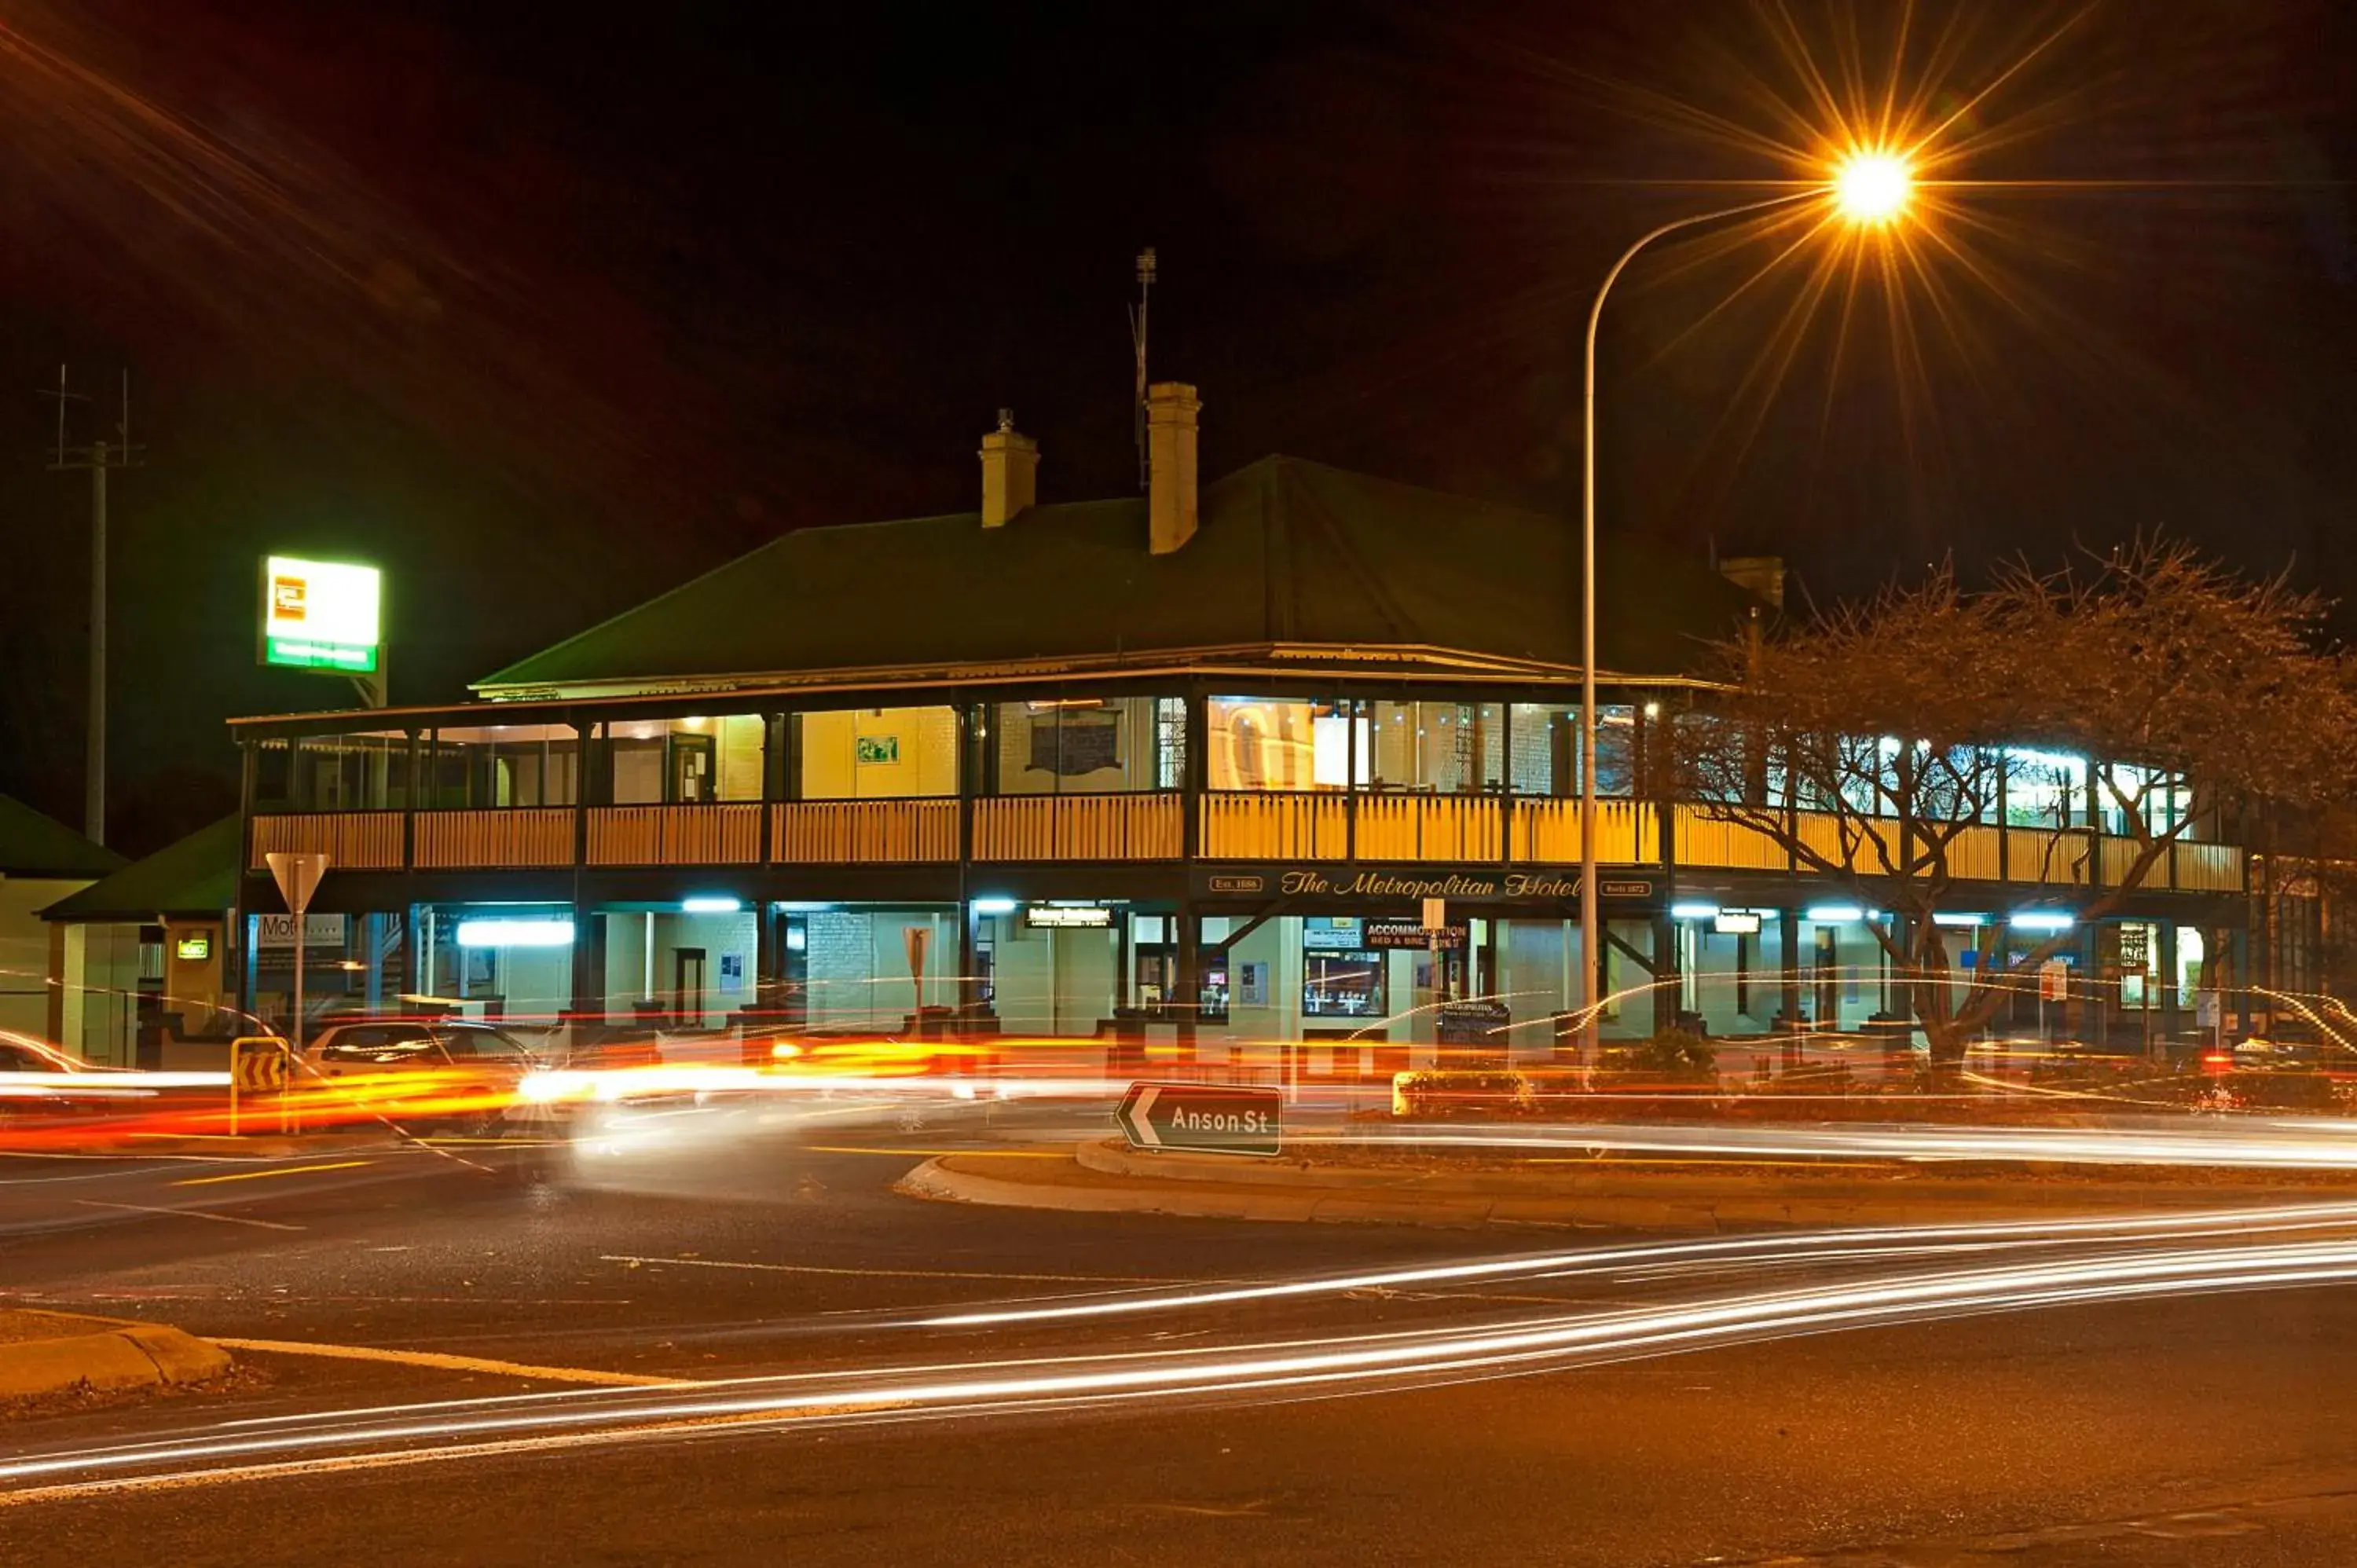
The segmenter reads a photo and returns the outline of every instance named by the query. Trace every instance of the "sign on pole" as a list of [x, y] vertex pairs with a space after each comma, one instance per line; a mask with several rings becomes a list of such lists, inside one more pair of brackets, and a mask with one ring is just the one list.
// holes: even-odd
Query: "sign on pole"
[[2058, 958], [2047, 960], [2040, 968], [2040, 993], [2041, 1002], [2061, 1002], [2069, 1000], [2069, 968], [2064, 961]]
[[1281, 1153], [1283, 1095], [1278, 1090], [1224, 1086], [1133, 1082], [1115, 1115], [1134, 1149], [1273, 1156]]
[[229, 1111], [229, 1131], [233, 1136], [241, 1132], [242, 1101], [255, 1093], [276, 1092], [280, 1098], [280, 1119], [283, 1130], [285, 1115], [285, 1096], [288, 1080], [289, 1054], [286, 1042], [274, 1036], [249, 1036], [232, 1040]]
[[376, 567], [274, 555], [264, 562], [261, 660], [262, 664], [364, 676], [378, 671], [382, 644], [382, 575]]
[[266, 864], [291, 915], [294, 933], [294, 970], [290, 1029], [286, 1032], [296, 1051], [304, 1045], [306, 941], [308, 906], [330, 862], [325, 853], [270, 852], [265, 856]]

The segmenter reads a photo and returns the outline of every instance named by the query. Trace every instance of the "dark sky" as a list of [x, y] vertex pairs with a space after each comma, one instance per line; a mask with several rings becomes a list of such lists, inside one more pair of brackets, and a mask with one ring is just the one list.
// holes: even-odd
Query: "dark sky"
[[114, 481], [113, 840], [145, 851], [225, 807], [228, 714], [341, 704], [336, 682], [253, 668], [256, 558], [272, 548], [375, 559], [393, 575], [395, 698], [425, 702], [788, 528], [972, 507], [975, 441], [1003, 403], [1044, 443], [1043, 498], [1095, 498], [1132, 488], [1125, 305], [1135, 248], [1158, 246], [1155, 369], [1201, 386], [1210, 473], [1276, 450], [1576, 515], [1580, 338], [1589, 295], [1620, 247], [1652, 224], [1810, 176], [1800, 128], [1897, 85], [1947, 159], [1928, 223], [1894, 246], [1741, 227], [1647, 254], [1616, 295], [1604, 339], [1603, 503], [1606, 523], [1722, 553], [1781, 552], [1817, 595], [1854, 592], [1951, 551], [1967, 563], [2162, 527], [2344, 596], [2357, 591], [2357, 238], [2351, 222], [2357, 23], [2336, 0], [1584, 4], [772, 6], [679, 0], [663, 7], [253, 0], [0, 0], [0, 357], [22, 396], [0, 439], [8, 570], [0, 583], [0, 789], [79, 821], [88, 516], [81, 478], [45, 472], [45, 386], [63, 358], [92, 391], [127, 366], [148, 467]]

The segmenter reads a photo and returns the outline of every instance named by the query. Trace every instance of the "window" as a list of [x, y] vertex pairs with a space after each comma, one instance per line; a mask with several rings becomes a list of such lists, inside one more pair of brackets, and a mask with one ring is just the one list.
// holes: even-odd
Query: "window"
[[443, 729], [420, 737], [420, 804], [428, 809], [483, 809], [573, 805], [578, 799], [579, 745], [576, 732], [567, 725], [517, 725]]
[[1504, 770], [1503, 712], [1501, 704], [1377, 701], [1359, 705], [1369, 731], [1363, 751], [1370, 767], [1360, 774], [1360, 783], [1372, 789], [1433, 793], [1471, 793], [1500, 789]]
[[[1282, 698], [1216, 696], [1207, 700], [1208, 787], [1215, 790], [1307, 790], [1344, 789], [1352, 776], [1351, 704]], [[1362, 727], [1357, 742], [1358, 778], [1366, 778], [1366, 748]]]
[[1112, 699], [1066, 698], [999, 703], [986, 709], [989, 743], [985, 747], [985, 792], [1006, 795], [1114, 792], [1174, 788], [1183, 779], [1185, 730], [1183, 700], [1138, 697]]
[[1597, 792], [1601, 796], [1626, 798], [1632, 795], [1635, 782], [1637, 715], [1634, 706], [1628, 704], [1598, 704], [1598, 712], [1597, 764]]
[[667, 803], [693, 804], [762, 799], [766, 723], [759, 714], [609, 722], [601, 726], [601, 746], [608, 800], [616, 805]]
[[2057, 828], [2083, 825], [2088, 779], [2087, 759], [2074, 755], [2014, 748], [2005, 752], [2006, 778], [2005, 816], [2011, 826]]
[[[2183, 778], [2165, 771], [2123, 764], [2110, 764], [2105, 770], [2109, 781], [2099, 780], [2094, 789], [2105, 832], [2132, 837], [2131, 812], [2141, 817], [2150, 832], [2162, 835], [2187, 820], [2190, 811], [2190, 791]], [[2129, 804], [2124, 808], [2119, 796], [2125, 795]]]
[[1509, 763], [1511, 788], [1517, 794], [1568, 797], [1579, 794], [1579, 714], [1577, 704], [1515, 703], [1511, 710], [1512, 753]]
[[1157, 768], [1157, 782], [1159, 789], [1173, 789], [1184, 788], [1186, 781], [1187, 742], [1187, 712], [1184, 699], [1162, 698], [1155, 700]]
[[945, 706], [877, 708], [796, 714], [788, 719], [794, 761], [789, 788], [794, 798], [812, 800], [955, 795], [958, 789], [958, 725], [955, 709]]

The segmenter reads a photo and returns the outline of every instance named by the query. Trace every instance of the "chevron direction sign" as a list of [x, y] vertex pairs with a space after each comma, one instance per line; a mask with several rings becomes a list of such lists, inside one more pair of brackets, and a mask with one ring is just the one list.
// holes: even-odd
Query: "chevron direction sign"
[[1283, 1099], [1279, 1090], [1216, 1085], [1133, 1082], [1115, 1114], [1132, 1146], [1139, 1150], [1208, 1153], [1261, 1156], [1276, 1156], [1281, 1151]]

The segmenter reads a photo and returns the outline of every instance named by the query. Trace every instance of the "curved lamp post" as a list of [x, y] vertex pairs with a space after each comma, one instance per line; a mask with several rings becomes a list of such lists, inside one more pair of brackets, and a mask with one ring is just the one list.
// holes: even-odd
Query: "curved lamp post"
[[1592, 1050], [1598, 1031], [1601, 955], [1597, 874], [1596, 519], [1595, 489], [1596, 461], [1597, 342], [1603, 308], [1613, 285], [1628, 264], [1652, 242], [1677, 231], [1813, 199], [1828, 199], [1843, 220], [1861, 228], [1889, 223], [1905, 211], [1915, 183], [1910, 163], [1901, 153], [1866, 150], [1846, 157], [1825, 182], [1757, 201], [1674, 220], [1647, 231], [1624, 251], [1605, 275], [1590, 307], [1585, 342], [1582, 506], [1582, 567], [1579, 838], [1580, 842], [1581, 1014], [1577, 1037], [1584, 1056]]

